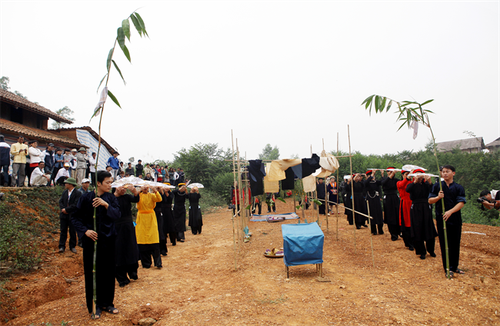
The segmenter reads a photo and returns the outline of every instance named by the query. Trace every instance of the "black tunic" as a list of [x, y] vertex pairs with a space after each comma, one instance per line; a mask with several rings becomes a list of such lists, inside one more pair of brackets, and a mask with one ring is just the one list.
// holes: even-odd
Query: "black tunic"
[[412, 204], [410, 212], [411, 224], [411, 237], [417, 241], [434, 239], [437, 235], [437, 232], [432, 217], [432, 213], [428, 199], [431, 186], [428, 182], [420, 183], [412, 183], [414, 182], [408, 184], [406, 190], [410, 195], [410, 199], [412, 200]]
[[[343, 185], [341, 186], [342, 192], [343, 202], [345, 207], [353, 209], [352, 208], [352, 197], [351, 186], [350, 182], [343, 182]], [[344, 209], [345, 216], [346, 214], [348, 218], [352, 218], [352, 211], [348, 209]]]
[[382, 208], [380, 200], [380, 189], [381, 181], [374, 178], [371, 175], [368, 179], [363, 182], [367, 201], [368, 201], [369, 209], [370, 216], [373, 218], [371, 222], [372, 224], [383, 225], [383, 219]]
[[185, 232], [186, 230], [185, 219], [186, 221], [186, 213], [185, 202], [189, 195], [185, 192], [180, 192], [177, 188], [172, 192], [174, 195], [174, 206], [173, 213], [175, 228], [175, 232]]
[[135, 230], [133, 223], [131, 210], [132, 206], [131, 203], [137, 203], [140, 197], [127, 194], [120, 196], [116, 198], [120, 207], [121, 214], [121, 218], [115, 222], [116, 231], [117, 231], [115, 252], [116, 258], [116, 266], [123, 266], [137, 263], [139, 259], [139, 254]]
[[189, 209], [189, 221], [188, 225], [191, 227], [195, 227], [197, 228], [202, 226], [203, 224], [201, 211], [199, 207], [199, 200], [202, 196], [198, 193], [190, 193], [188, 194], [190, 206]]
[[394, 178], [384, 177], [381, 182], [384, 195], [384, 208], [383, 206], [384, 214], [384, 222], [389, 225], [399, 225], [399, 208], [400, 198], [399, 200], [397, 185], [398, 179]]
[[164, 233], [167, 234], [171, 233], [176, 232], [173, 215], [172, 208], [173, 196], [171, 192], [169, 192], [168, 195], [164, 194], [160, 195], [162, 196], [161, 209], [163, 217], [164, 227]]
[[354, 182], [353, 186], [354, 192], [354, 210], [359, 213], [355, 213], [355, 222], [357, 225], [361, 225], [365, 224], [366, 217], [362, 215], [358, 214], [361, 213], [366, 214], [366, 205], [365, 200], [363, 194], [364, 186], [363, 188], [363, 184], [360, 180], [359, 182]]

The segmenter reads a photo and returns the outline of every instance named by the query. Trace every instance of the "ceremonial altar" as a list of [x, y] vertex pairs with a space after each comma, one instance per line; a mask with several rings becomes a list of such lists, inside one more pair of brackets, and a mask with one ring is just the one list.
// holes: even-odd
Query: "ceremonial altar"
[[320, 277], [322, 277], [322, 273], [324, 234], [316, 222], [305, 224], [290, 224], [282, 225], [282, 229], [284, 256], [284, 262], [286, 267], [287, 277], [289, 279], [289, 267], [293, 266], [309, 264], [316, 264], [316, 269]]

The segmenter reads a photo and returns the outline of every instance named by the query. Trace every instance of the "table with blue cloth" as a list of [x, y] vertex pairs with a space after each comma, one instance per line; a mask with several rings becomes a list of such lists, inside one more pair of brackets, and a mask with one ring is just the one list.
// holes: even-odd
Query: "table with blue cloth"
[[284, 256], [284, 262], [286, 267], [287, 277], [289, 279], [289, 267], [293, 266], [309, 264], [316, 264], [316, 269], [320, 277], [322, 277], [323, 250], [324, 238], [324, 234], [316, 222], [305, 224], [290, 224], [282, 225], [282, 229]]

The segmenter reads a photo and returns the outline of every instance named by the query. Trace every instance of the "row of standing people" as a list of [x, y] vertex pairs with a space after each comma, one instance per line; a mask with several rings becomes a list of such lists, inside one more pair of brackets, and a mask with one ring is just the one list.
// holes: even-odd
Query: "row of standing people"
[[[383, 177], [379, 180], [375, 179], [375, 171], [367, 171], [365, 181], [361, 174], [357, 174], [346, 180], [341, 188], [343, 196], [344, 205], [351, 210], [353, 200], [356, 213], [346, 210], [347, 219], [351, 225], [355, 223], [358, 229], [366, 225], [366, 217], [358, 213], [371, 215], [371, 233], [376, 234], [383, 234], [383, 225], [385, 221], [391, 236], [391, 240], [396, 241], [401, 236], [406, 247], [417, 254], [423, 260], [427, 254], [435, 258], [435, 237], [439, 236], [443, 265], [446, 271], [444, 236], [444, 222], [448, 231], [449, 262], [450, 272], [463, 273], [458, 267], [462, 224], [460, 209], [465, 205], [465, 191], [462, 186], [454, 182], [455, 168], [449, 165], [444, 165], [440, 170], [443, 181], [432, 184], [429, 176], [418, 176], [424, 170], [416, 170], [412, 172], [418, 174], [412, 178], [408, 176], [411, 171], [402, 171], [402, 180], [396, 178], [394, 168], [388, 168], [388, 175]], [[436, 203], [436, 225], [433, 220], [431, 206]], [[437, 204], [443, 198], [445, 208], [443, 213], [442, 204]], [[383, 210], [381, 203], [383, 197]], [[382, 198], [381, 187], [384, 195]]]
[[[113, 194], [110, 187], [113, 181], [111, 173], [100, 170], [97, 174], [97, 197], [94, 191], [81, 194], [77, 200], [68, 201], [75, 193], [74, 189], [68, 194], [68, 187], [63, 194], [66, 198], [67, 207], [63, 207], [67, 214], [66, 219], [70, 221], [70, 238], [72, 230], [76, 230], [82, 242], [84, 267], [86, 300], [89, 313], [92, 313], [93, 303], [93, 272], [94, 242], [97, 241], [96, 254], [96, 317], [99, 318], [102, 311], [118, 313], [118, 309], [114, 308], [115, 277], [121, 286], [125, 286], [132, 279], [137, 279], [138, 261], [141, 260], [142, 268], [150, 268], [152, 263], [158, 268], [162, 267], [160, 254], [167, 255], [167, 234], [173, 246], [178, 241], [184, 242], [186, 214], [185, 203], [188, 199], [190, 204], [189, 223], [193, 234], [200, 234], [203, 225], [199, 202], [201, 196], [195, 187], [188, 193], [185, 184], [171, 192], [167, 189], [145, 186], [139, 191], [133, 187], [129, 188], [132, 194], [126, 194], [126, 187], [118, 187]], [[137, 224], [134, 228], [131, 210], [133, 202], [138, 204]], [[74, 186], [74, 179], [67, 179], [66, 184], [70, 183]], [[94, 228], [94, 208], [96, 219], [96, 228]]]

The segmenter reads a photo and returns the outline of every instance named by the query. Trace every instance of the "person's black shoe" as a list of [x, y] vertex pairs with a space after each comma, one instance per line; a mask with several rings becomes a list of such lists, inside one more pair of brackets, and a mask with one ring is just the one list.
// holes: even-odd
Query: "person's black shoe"
[[177, 241], [181, 242], [185, 242], [185, 240], [183, 239], [181, 239]]
[[372, 232], [372, 235], [377, 235], [377, 233], [376, 232]]
[[165, 251], [161, 251], [161, 255], [163, 256], [167, 256], [167, 252]]
[[432, 253], [429, 253], [431, 257], [436, 257], [436, 255], [433, 251]]
[[426, 254], [422, 254], [421, 256], [420, 254], [420, 259], [424, 260], [426, 258]]
[[361, 226], [367, 228], [369, 226], [365, 224]]
[[414, 248], [411, 244], [408, 248], [408, 250], [413, 251], [414, 249]]
[[391, 236], [391, 240], [393, 241], [397, 241], [398, 239], [398, 237], [396, 236]]
[[382, 235], [385, 233], [383, 231], [379, 231], [379, 234]]
[[70, 251], [76, 254], [77, 252], [76, 248], [71, 248]]
[[130, 275], [129, 273], [129, 275], [130, 279], [135, 280], [139, 279], [138, 278], [138, 275], [135, 273]]
[[64, 253], [65, 249], [66, 248], [59, 248], [59, 252], [58, 250], [59, 253]]

